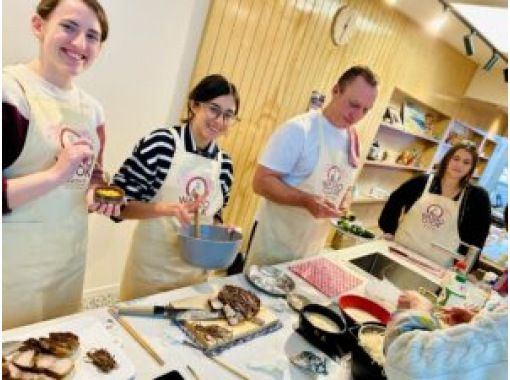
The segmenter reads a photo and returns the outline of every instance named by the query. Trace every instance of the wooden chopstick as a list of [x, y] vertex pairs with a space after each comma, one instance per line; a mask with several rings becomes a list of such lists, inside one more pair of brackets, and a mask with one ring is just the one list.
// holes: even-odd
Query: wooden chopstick
[[191, 366], [187, 365], [186, 367], [188, 370], [192, 375], [195, 380], [200, 380], [199, 376], [197, 374], [193, 369]]
[[[235, 369], [231, 367], [219, 359], [209, 354], [204, 353], [205, 356], [226, 370], [235, 375], [241, 379], [246, 380], [251, 380], [246, 376], [244, 375]], [[185, 339], [182, 343], [192, 348], [194, 348], [200, 350], [196, 345]]]
[[133, 339], [138, 342], [146, 352], [161, 366], [165, 364], [164, 360], [158, 354], [147, 341], [145, 338], [140, 335], [124, 317], [120, 316], [116, 316], [115, 318], [122, 327], [130, 334]]
[[235, 369], [231, 367], [219, 359], [215, 357], [208, 355], [206, 355], [208, 358], [231, 373], [237, 376], [241, 379], [246, 380], [250, 380], [250, 379]]

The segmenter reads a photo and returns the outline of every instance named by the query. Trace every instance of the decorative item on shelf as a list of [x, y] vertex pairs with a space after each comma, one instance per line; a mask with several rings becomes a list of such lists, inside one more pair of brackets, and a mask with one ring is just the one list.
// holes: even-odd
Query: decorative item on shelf
[[368, 152], [367, 159], [370, 160], [378, 160], [380, 149], [380, 148], [379, 144], [377, 140], [375, 140], [370, 147]]
[[390, 124], [392, 124], [392, 122], [390, 114], [389, 107], [388, 108], [387, 107], [383, 116], [383, 123]]
[[399, 110], [393, 107], [389, 106], [387, 108], [383, 117], [383, 121], [387, 123], [396, 128], [402, 128], [402, 121], [400, 115]]
[[422, 152], [419, 152], [417, 151], [413, 161], [413, 165], [418, 168], [421, 167]]
[[310, 98], [309, 106], [308, 107], [308, 111], [315, 110], [320, 110], [322, 107], [324, 103], [325, 99], [325, 95], [319, 92], [320, 91], [313, 90], [311, 95]]
[[387, 151], [381, 149], [377, 140], [375, 141], [374, 141], [370, 148], [367, 156], [367, 160], [376, 161], [378, 160], [383, 161], [387, 159], [388, 153]]
[[403, 107], [403, 121], [404, 129], [417, 133], [425, 133], [426, 129], [425, 114], [414, 104], [406, 100]]
[[373, 198], [380, 199], [384, 199], [388, 197], [389, 196], [389, 192], [382, 188], [377, 186], [372, 186], [369, 191], [369, 192], [368, 196]]
[[424, 133], [429, 134], [430, 134], [433, 128], [433, 126], [436, 120], [436, 118], [433, 114], [429, 113], [427, 113], [425, 114]]
[[446, 141], [446, 143], [453, 145], [455, 145], [459, 143], [466, 137], [454, 131], [451, 131], [448, 135], [445, 141]]
[[410, 149], [402, 151], [397, 158], [396, 161], [397, 164], [409, 166], [413, 164], [418, 155], [418, 151], [417, 150], [413, 148], [414, 149]]

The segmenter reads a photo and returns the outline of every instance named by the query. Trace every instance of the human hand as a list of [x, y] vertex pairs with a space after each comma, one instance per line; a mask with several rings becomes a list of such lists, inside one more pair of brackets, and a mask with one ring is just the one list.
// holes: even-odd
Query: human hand
[[198, 211], [201, 201], [200, 199], [196, 199], [188, 202], [181, 203], [177, 203], [161, 202], [158, 208], [160, 210], [159, 214], [162, 216], [173, 216], [177, 218], [180, 223], [186, 225], [191, 223], [193, 218], [193, 214]]
[[305, 208], [317, 219], [322, 218], [337, 218], [341, 217], [344, 213], [337, 209], [336, 205], [329, 201], [321, 197], [310, 195], [307, 199], [305, 204]]
[[477, 310], [474, 308], [470, 308], [452, 307], [450, 308], [443, 308], [441, 311], [441, 319], [447, 324], [451, 326], [463, 323], [469, 323], [473, 317], [477, 314]]
[[228, 234], [230, 235], [234, 233], [235, 232], [239, 232], [237, 233], [242, 234], [242, 228], [238, 226], [228, 224], [223, 226], [226, 228]]
[[87, 191], [86, 198], [87, 206], [89, 212], [93, 212], [104, 215], [108, 217], [120, 217], [121, 207], [127, 202], [124, 198], [121, 203], [117, 202], [113, 203], [107, 202], [96, 202], [95, 197], [95, 192], [97, 185], [91, 185]]
[[92, 144], [89, 138], [80, 138], [74, 142], [63, 147], [58, 156], [55, 164], [49, 169], [56, 177], [59, 182], [62, 182], [70, 178], [76, 171], [80, 164], [93, 156]]
[[342, 213], [347, 214], [352, 204], [353, 199], [352, 186], [350, 186], [344, 195], [339, 207], [339, 209]]
[[433, 307], [432, 303], [426, 298], [415, 291], [404, 291], [402, 295], [398, 298], [397, 308], [402, 310], [413, 309], [426, 312], [431, 312]]

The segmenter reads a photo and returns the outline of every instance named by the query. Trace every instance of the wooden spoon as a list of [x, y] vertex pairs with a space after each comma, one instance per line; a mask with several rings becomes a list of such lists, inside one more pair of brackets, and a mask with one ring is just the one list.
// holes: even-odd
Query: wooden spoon
[[[200, 237], [200, 229], [199, 212], [199, 208], [198, 206], [194, 213], [194, 237], [197, 239], [201, 238]], [[199, 194], [195, 193], [193, 195], [195, 199], [197, 201], [198, 195]]]

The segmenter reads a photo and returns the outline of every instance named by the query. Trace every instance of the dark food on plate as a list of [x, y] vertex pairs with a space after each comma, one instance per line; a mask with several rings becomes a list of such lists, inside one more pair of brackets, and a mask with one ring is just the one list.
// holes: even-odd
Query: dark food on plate
[[101, 348], [102, 349], [92, 350], [87, 352], [86, 355], [96, 367], [104, 373], [108, 373], [114, 369], [117, 369], [118, 365], [113, 356], [105, 349]]
[[214, 324], [205, 326], [198, 323], [197, 324], [189, 323], [188, 325], [189, 329], [193, 332], [197, 339], [203, 344], [214, 344], [218, 343], [225, 342], [231, 339], [233, 334], [231, 330]]
[[351, 233], [358, 236], [369, 239], [373, 239], [375, 236], [372, 232], [366, 229], [365, 229], [359, 225], [352, 223], [345, 219], [342, 219], [337, 222], [338, 227], [342, 230], [346, 232]]
[[237, 286], [229, 285], [225, 285], [218, 294], [217, 299], [210, 300], [211, 307], [215, 309], [221, 304], [226, 317], [230, 325], [236, 325], [245, 320], [253, 320], [259, 311], [260, 309], [260, 299], [253, 293]]
[[2, 366], [2, 379], [62, 379], [70, 373], [74, 367], [74, 362], [70, 357], [75, 353], [79, 346], [79, 337], [70, 332], [58, 332], [56, 333], [50, 333], [48, 338], [42, 337], [38, 339], [30, 338], [23, 342], [22, 346], [7, 360], [3, 357]]

